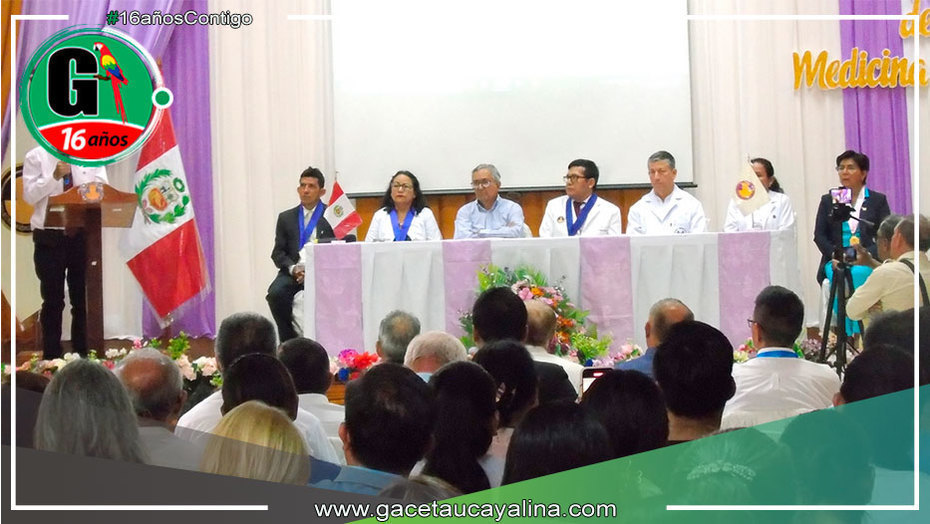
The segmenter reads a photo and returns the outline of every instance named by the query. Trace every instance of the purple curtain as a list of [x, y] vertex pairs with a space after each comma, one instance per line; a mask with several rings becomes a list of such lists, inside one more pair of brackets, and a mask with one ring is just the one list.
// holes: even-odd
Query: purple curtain
[[[214, 255], [209, 78], [209, 59], [206, 26], [126, 26], [118, 24], [110, 27], [124, 31], [136, 40], [158, 60], [163, 60], [162, 72], [167, 85], [175, 95], [171, 109], [176, 134], [192, 196], [197, 224], [211, 282], [214, 278]], [[112, 0], [105, 2], [94, 0], [45, 0], [41, 2], [24, 2], [22, 14], [69, 14], [68, 21], [31, 21], [21, 24], [17, 47], [18, 71], [22, 71], [31, 55], [42, 42], [54, 33], [67, 27], [78, 25], [104, 26], [106, 14], [111, 9], [146, 12], [178, 13], [191, 9], [201, 12], [208, 12], [208, 0]], [[171, 327], [172, 335], [182, 330], [193, 336], [211, 336], [215, 334], [215, 295], [211, 289], [199, 304], [191, 304], [178, 315]], [[143, 308], [143, 335], [158, 336], [162, 333], [147, 304]], [[4, 115], [2, 135], [4, 149], [9, 135], [9, 117]]]
[[[906, 93], [905, 87], [890, 88], [850, 88], [844, 90], [844, 114], [846, 143], [847, 147], [869, 155], [871, 167], [868, 182], [870, 187], [887, 195], [892, 213], [911, 213], [911, 178]], [[848, 58], [853, 47], [867, 51], [870, 57], [881, 57], [883, 49], [889, 49], [892, 56], [903, 56], [903, 45], [898, 21], [854, 21], [844, 20], [840, 22], [842, 56]], [[840, 0], [840, 15], [854, 15], [902, 14], [901, 0]]]

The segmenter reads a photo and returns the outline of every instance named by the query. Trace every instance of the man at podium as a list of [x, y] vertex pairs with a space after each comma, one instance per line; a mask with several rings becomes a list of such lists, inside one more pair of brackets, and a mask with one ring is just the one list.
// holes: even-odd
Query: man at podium
[[39, 279], [42, 302], [40, 313], [43, 343], [43, 359], [59, 358], [62, 354], [61, 342], [62, 316], [64, 305], [64, 286], [67, 281], [72, 309], [71, 338], [74, 351], [87, 354], [85, 291], [85, 239], [83, 230], [67, 231], [57, 228], [46, 228], [44, 223], [48, 198], [63, 193], [76, 186], [95, 181], [109, 183], [104, 167], [80, 167], [60, 161], [41, 147], [36, 147], [26, 154], [23, 166], [23, 199], [35, 207], [30, 222], [33, 234], [35, 271]]

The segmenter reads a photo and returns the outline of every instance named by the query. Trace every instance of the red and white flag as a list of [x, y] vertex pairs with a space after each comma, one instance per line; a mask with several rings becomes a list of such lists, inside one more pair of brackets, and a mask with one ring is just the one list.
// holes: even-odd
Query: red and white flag
[[329, 204], [324, 213], [324, 217], [331, 226], [337, 239], [343, 239], [350, 232], [362, 224], [362, 219], [355, 209], [337, 181], [335, 181], [331, 192]]
[[134, 187], [138, 205], [132, 228], [122, 237], [121, 250], [128, 265], [160, 320], [164, 321], [168, 314], [198, 295], [208, 287], [208, 275], [197, 229], [189, 189], [169, 112], [165, 111], [150, 139], [143, 145], [134, 178]]

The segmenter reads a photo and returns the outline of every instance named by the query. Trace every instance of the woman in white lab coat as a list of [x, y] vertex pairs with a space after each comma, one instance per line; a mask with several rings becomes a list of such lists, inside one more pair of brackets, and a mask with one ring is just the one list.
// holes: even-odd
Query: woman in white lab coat
[[753, 169], [760, 181], [768, 191], [769, 201], [750, 215], [744, 215], [733, 200], [729, 202], [724, 230], [726, 232], [732, 232], [762, 230], [783, 230], [793, 228], [795, 224], [795, 215], [789, 199], [783, 191], [774, 175], [774, 168], [770, 161], [764, 158], [755, 158], [750, 161]]

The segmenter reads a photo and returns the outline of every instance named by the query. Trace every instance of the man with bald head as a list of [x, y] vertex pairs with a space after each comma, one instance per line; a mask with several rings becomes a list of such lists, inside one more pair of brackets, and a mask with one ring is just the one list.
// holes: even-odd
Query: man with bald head
[[649, 316], [644, 328], [647, 345], [647, 349], [641, 357], [624, 362], [619, 363], [614, 367], [618, 369], [639, 371], [654, 379], [652, 364], [656, 347], [665, 339], [672, 325], [685, 320], [694, 320], [694, 315], [690, 308], [681, 301], [674, 298], [666, 298], [657, 302], [650, 308]]
[[116, 370], [116, 374], [128, 392], [138, 419], [140, 440], [149, 458], [149, 464], [180, 469], [198, 470], [202, 451], [199, 447], [176, 436], [173, 432], [182, 408], [187, 398], [179, 368], [169, 357], [151, 347], [133, 350], [120, 364]]
[[528, 316], [527, 327], [526, 347], [535, 362], [543, 362], [555, 364], [563, 368], [570, 382], [575, 389], [577, 394], [581, 395], [582, 378], [584, 367], [580, 364], [554, 354], [555, 338], [557, 323], [557, 317], [552, 307], [539, 300], [534, 299], [524, 301]]

